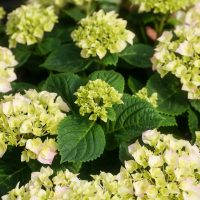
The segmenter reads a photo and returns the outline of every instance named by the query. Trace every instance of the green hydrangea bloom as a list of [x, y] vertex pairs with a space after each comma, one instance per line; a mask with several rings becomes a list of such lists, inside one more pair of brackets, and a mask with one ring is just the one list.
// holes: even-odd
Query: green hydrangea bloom
[[11, 90], [12, 89], [11, 86], [10, 82], [14, 81], [17, 78], [13, 67], [17, 65], [18, 63], [15, 59], [14, 55], [12, 53], [9, 49], [0, 46], [0, 93], [5, 93]]
[[140, 97], [140, 98], [145, 100], [151, 104], [154, 106], [152, 107], [157, 107], [158, 94], [156, 93], [152, 93], [152, 95], [150, 96], [148, 95], [148, 91], [146, 87], [143, 88], [136, 93], [136, 96]]
[[127, 22], [123, 19], [117, 18], [118, 14], [113, 11], [106, 13], [102, 10], [99, 11], [92, 13], [94, 14], [83, 19], [79, 23], [79, 27], [72, 32], [71, 37], [78, 47], [82, 48], [81, 53], [81, 57], [85, 58], [98, 56], [101, 60], [105, 56], [107, 52], [114, 53], [118, 53], [122, 51], [126, 47], [127, 43], [131, 44], [133, 43], [134, 33], [126, 29]]
[[196, 1], [197, 3], [197, 0], [131, 0], [132, 3], [136, 5], [139, 5], [139, 11], [142, 12], [147, 12], [152, 11], [155, 13], [165, 13], [163, 14], [169, 13], [173, 13], [179, 10], [188, 8], [189, 7], [195, 4]]
[[200, 83], [200, 39], [199, 35], [200, 31], [200, 26], [185, 25], [177, 26], [174, 32], [165, 31], [162, 36], [158, 39], [159, 43], [155, 49], [155, 53], [152, 59], [153, 69], [157, 70], [159, 74], [163, 77], [169, 72], [179, 78], [182, 85], [182, 90], [187, 91], [189, 99], [200, 99], [200, 87], [199, 89]]
[[[50, 164], [55, 154], [56, 148], [55, 141], [47, 140], [43, 143], [40, 138], [40, 137], [48, 135], [53, 135], [57, 134], [57, 127], [59, 123], [66, 115], [62, 111], [68, 112], [69, 109], [66, 103], [64, 103], [60, 96], [58, 98], [56, 93], [50, 93], [46, 91], [39, 92], [39, 93], [35, 90], [27, 90], [23, 96], [19, 93], [13, 95], [5, 96], [0, 102], [0, 138], [2, 138], [2, 148], [0, 143], [0, 150], [5, 149], [4, 147], [5, 145], [18, 146], [25, 146], [25, 152], [22, 153], [22, 161], [28, 161], [30, 157], [32, 159], [37, 159], [43, 163]], [[48, 160], [44, 161], [46, 155]], [[0, 155], [3, 154], [3, 150], [0, 153]]]
[[[148, 130], [142, 134], [142, 140], [145, 145], [141, 145], [138, 141], [128, 147], [128, 151], [132, 155], [132, 159], [125, 162], [125, 167], [122, 167], [119, 173], [115, 175], [108, 173], [102, 172], [98, 175], [94, 175], [92, 181], [83, 180], [79, 179], [77, 174], [73, 174], [68, 170], [62, 171], [58, 171], [56, 175], [53, 175], [53, 171], [50, 167], [45, 168], [43, 166], [39, 172], [33, 172], [30, 180], [26, 185], [19, 187], [19, 184], [12, 190], [2, 197], [2, 200], [13, 200], [18, 199], [27, 200], [31, 199], [66, 200], [76, 199], [97, 200], [99, 199], [104, 200], [159, 200], [196, 200], [200, 199], [200, 182], [199, 178], [200, 168], [200, 153], [199, 148], [195, 145], [191, 145], [188, 141], [175, 139], [172, 135], [165, 135], [155, 130]], [[149, 150], [146, 145], [151, 146]]]
[[6, 12], [3, 7], [0, 7], [0, 20], [3, 19], [6, 14]]
[[35, 4], [31, 5], [23, 5], [15, 10], [8, 14], [8, 20], [6, 26], [6, 32], [9, 37], [10, 35], [9, 42], [9, 46], [12, 47], [16, 47], [16, 44], [19, 43], [24, 44], [31, 45], [40, 41], [41, 41], [45, 32], [51, 32], [55, 24], [58, 20], [58, 18], [55, 13], [53, 7], [49, 7], [45, 8], [41, 7], [39, 4]]
[[93, 81], [90, 80], [85, 86], [81, 86], [75, 94], [77, 96], [77, 100], [74, 102], [80, 107], [79, 111], [82, 116], [89, 114], [89, 119], [95, 121], [96, 121], [98, 117], [105, 122], [106, 122], [108, 117], [107, 115], [108, 109], [112, 107], [113, 104], [119, 104], [123, 103], [121, 99], [122, 95], [116, 90], [107, 83], [101, 79], [97, 79]]

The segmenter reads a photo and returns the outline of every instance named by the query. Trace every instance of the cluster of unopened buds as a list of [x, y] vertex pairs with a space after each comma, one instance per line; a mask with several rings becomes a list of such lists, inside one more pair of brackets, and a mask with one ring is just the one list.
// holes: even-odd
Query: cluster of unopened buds
[[8, 200], [21, 199], [25, 200], [32, 199], [45, 199], [54, 200], [58, 199], [62, 200], [79, 199], [89, 199], [93, 200], [97, 199], [130, 200], [134, 199], [141, 200], [196, 200], [200, 199], [200, 182], [199, 178], [200, 168], [200, 153], [199, 148], [195, 145], [191, 145], [188, 141], [175, 139], [172, 135], [167, 135], [161, 134], [156, 130], [148, 130], [142, 134], [142, 139], [143, 145], [137, 141], [128, 147], [129, 152], [132, 156], [131, 160], [125, 161], [125, 167], [121, 167], [120, 172], [116, 175], [102, 172], [98, 175], [92, 176], [93, 180], [92, 181], [82, 180], [79, 179], [77, 174], [73, 174], [68, 170], [64, 171], [60, 171], [52, 177], [54, 171], [50, 168], [41, 168], [41, 172], [33, 172], [30, 181], [25, 185], [20, 187], [19, 184], [6, 195], [1, 198], [4, 200]]
[[81, 86], [75, 94], [77, 96], [77, 100], [74, 102], [80, 107], [79, 111], [82, 116], [89, 115], [89, 120], [91, 120], [96, 121], [99, 117], [102, 121], [106, 122], [108, 118], [108, 109], [112, 107], [113, 104], [120, 104], [124, 102], [121, 100], [122, 96], [115, 88], [110, 86], [109, 84], [104, 81], [100, 79], [97, 79], [93, 81], [90, 80], [85, 86]]
[[0, 157], [2, 157], [6, 151], [8, 146], [17, 146], [24, 147], [21, 157], [21, 161], [29, 161], [29, 159], [36, 159], [40, 162], [44, 164], [51, 164], [55, 155], [56, 155], [57, 145], [55, 139], [57, 132], [57, 127], [60, 121], [64, 118], [66, 114], [64, 113], [69, 111], [67, 104], [55, 93], [50, 93], [46, 91], [38, 92], [35, 90], [27, 90], [23, 95], [19, 93], [12, 95], [5, 96], [0, 102]]

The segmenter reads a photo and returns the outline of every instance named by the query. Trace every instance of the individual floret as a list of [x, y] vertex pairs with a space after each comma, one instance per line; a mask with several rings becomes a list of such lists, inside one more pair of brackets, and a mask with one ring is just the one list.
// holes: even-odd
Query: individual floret
[[122, 95], [114, 88], [104, 81], [100, 79], [97, 79], [93, 81], [90, 80], [85, 86], [81, 86], [75, 94], [77, 96], [77, 100], [74, 102], [80, 107], [79, 111], [82, 116], [89, 114], [89, 119], [95, 121], [96, 121], [98, 117], [105, 122], [107, 121], [108, 116], [108, 109], [112, 107], [113, 104], [119, 104], [123, 103], [121, 99]]
[[45, 32], [51, 32], [55, 24], [58, 20], [58, 18], [56, 15], [52, 6], [45, 8], [42, 7], [38, 4], [34, 4], [32, 5], [23, 5], [15, 10], [8, 14], [8, 20], [6, 26], [6, 32], [9, 37], [9, 46], [12, 47], [16, 47], [17, 43], [23, 44], [30, 45], [34, 44], [42, 40], [43, 36]]
[[133, 43], [134, 33], [126, 29], [127, 21], [116, 17], [119, 15], [113, 11], [106, 13], [102, 10], [94, 13], [90, 16], [88, 16], [79, 22], [79, 27], [72, 32], [71, 36], [76, 45], [81, 48], [81, 55], [83, 58], [94, 57], [98, 56], [101, 60], [108, 52], [113, 53], [118, 53], [125, 49], [127, 43], [131, 44]]
[[13, 67], [17, 65], [18, 63], [15, 59], [14, 55], [12, 53], [10, 50], [4, 47], [0, 47], [0, 93], [5, 93], [11, 90], [11, 84], [9, 84], [17, 78]]

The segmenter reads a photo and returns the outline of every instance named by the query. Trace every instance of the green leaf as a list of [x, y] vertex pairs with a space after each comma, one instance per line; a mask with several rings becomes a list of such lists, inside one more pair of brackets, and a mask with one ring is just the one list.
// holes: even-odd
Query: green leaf
[[34, 89], [36, 88], [36, 86], [29, 83], [23, 82], [13, 82], [12, 84], [11, 82], [12, 88], [12, 93], [23, 92], [25, 91], [23, 90]]
[[19, 181], [20, 183], [20, 185], [25, 184], [30, 178], [31, 171], [26, 163], [21, 163], [20, 154], [20, 152], [15, 151], [17, 150], [12, 151], [14, 150], [10, 151], [11, 152], [8, 151], [0, 160], [0, 196], [5, 195], [5, 194], [16, 186]]
[[61, 163], [68, 161], [71, 162], [84, 162], [96, 159], [98, 157], [103, 153], [105, 146], [105, 139], [104, 132], [101, 126], [96, 124], [95, 123], [83, 118], [72, 116], [68, 116], [63, 120], [62, 120], [58, 128], [58, 147], [61, 157]]
[[80, 21], [82, 18], [86, 17], [86, 16], [79, 7], [73, 7], [73, 8], [65, 10], [64, 9], [64, 13], [65, 13], [70, 17], [76, 21]]
[[17, 45], [17, 47], [13, 49], [12, 50], [13, 54], [15, 55], [15, 59], [18, 61], [18, 65], [15, 67], [20, 67], [26, 63], [31, 55], [31, 52], [27, 46], [23, 45]]
[[103, 80], [109, 84], [117, 90], [122, 93], [124, 90], [124, 80], [123, 76], [119, 73], [116, 72], [112, 70], [105, 71], [103, 70], [101, 71], [96, 71], [89, 75], [89, 79], [92, 80], [100, 79]]
[[179, 115], [186, 111], [188, 109], [188, 105], [187, 94], [181, 90], [181, 85], [178, 80], [174, 76], [170, 75], [168, 75], [162, 79], [156, 72], [147, 82], [147, 87], [150, 93], [157, 92], [158, 94], [158, 108], [157, 108], [160, 112], [171, 115]]
[[106, 66], [111, 65], [112, 65], [116, 66], [118, 62], [118, 55], [117, 54], [113, 54], [109, 53], [110, 54], [106, 54], [106, 55], [101, 61], [100, 59], [100, 63]]
[[190, 102], [192, 106], [196, 111], [200, 112], [200, 100], [190, 100]]
[[80, 57], [80, 50], [73, 44], [68, 44], [60, 46], [56, 49], [49, 55], [45, 61], [45, 62], [40, 66], [49, 70], [60, 72], [71, 72], [76, 73], [85, 70], [91, 63], [92, 62], [87, 59], [84, 59]]
[[128, 152], [128, 144], [124, 142], [120, 144], [119, 149], [119, 158], [122, 163], [124, 163], [125, 160], [131, 160], [132, 158], [131, 154]]
[[159, 127], [161, 122], [163, 119], [156, 110], [157, 109], [153, 108], [151, 104], [137, 97], [128, 95], [124, 95], [123, 100], [124, 104], [116, 105], [113, 106], [115, 110], [116, 114], [116, 121], [107, 123], [105, 129], [107, 134], [113, 134], [115, 138], [119, 143], [124, 142], [130, 141], [133, 138], [137, 137], [142, 134], [142, 132], [149, 129], [153, 129]]
[[161, 113], [159, 114], [164, 118], [161, 122], [160, 127], [173, 126], [177, 126], [176, 118], [174, 116], [166, 115], [165, 115]]
[[109, 120], [114, 121], [116, 120], [116, 114], [114, 109], [113, 108], [109, 108], [107, 111], [107, 115]]
[[128, 86], [133, 94], [137, 93], [140, 89], [142, 89], [143, 86], [142, 83], [141, 83], [136, 79], [131, 76], [129, 76], [128, 81]]
[[123, 51], [118, 56], [126, 62], [135, 67], [144, 68], [149, 68], [153, 65], [152, 64], [150, 60], [153, 55], [153, 51], [154, 52], [152, 47], [148, 45], [142, 44], [134, 44], [136, 45], [129, 46]]
[[195, 138], [195, 131], [199, 130], [199, 122], [198, 117], [194, 111], [191, 110], [193, 109], [189, 109], [188, 112], [188, 123], [189, 129], [192, 134], [193, 141]]
[[61, 41], [57, 38], [45, 38], [45, 39], [41, 41], [41, 42], [37, 44], [36, 49], [36, 54], [39, 55], [43, 56], [51, 52], [55, 49], [59, 47], [61, 45]]
[[77, 75], [70, 73], [61, 73], [63, 74], [50, 75], [43, 85], [42, 89], [50, 92], [54, 92], [58, 94], [60, 96], [67, 102], [69, 107], [73, 110], [73, 109], [75, 106], [74, 101], [75, 103], [76, 97], [74, 94], [80, 86], [84, 84], [80, 77]]

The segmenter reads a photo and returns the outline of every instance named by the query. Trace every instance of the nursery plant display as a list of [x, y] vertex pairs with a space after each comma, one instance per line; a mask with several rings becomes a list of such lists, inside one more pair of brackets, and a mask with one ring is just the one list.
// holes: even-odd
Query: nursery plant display
[[200, 2], [196, 0], [170, 0], [164, 1], [126, 0], [25, 0], [18, 4], [7, 7], [5, 3], [0, 4], [0, 188], [0, 197], [4, 200], [27, 200], [31, 199], [44, 200], [105, 200], [200, 200], [200, 55]]

